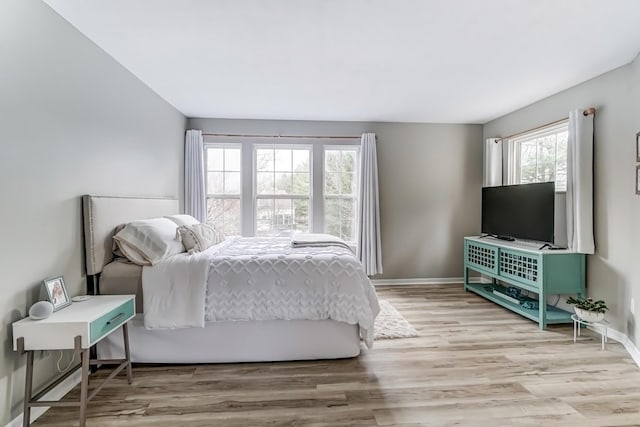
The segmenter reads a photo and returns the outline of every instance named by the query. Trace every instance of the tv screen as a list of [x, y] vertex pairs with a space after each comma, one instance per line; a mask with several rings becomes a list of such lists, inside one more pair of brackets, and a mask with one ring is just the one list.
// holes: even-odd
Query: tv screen
[[486, 187], [482, 189], [482, 233], [519, 239], [554, 243], [554, 214], [555, 182], [540, 183], [502, 186], [496, 187]]

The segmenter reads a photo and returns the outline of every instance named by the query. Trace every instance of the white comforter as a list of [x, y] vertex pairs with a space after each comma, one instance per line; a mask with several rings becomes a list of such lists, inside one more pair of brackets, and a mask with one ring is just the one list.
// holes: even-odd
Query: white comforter
[[372, 346], [374, 320], [379, 311], [376, 293], [361, 264], [347, 248], [336, 246], [292, 248], [289, 238], [251, 238], [233, 237], [199, 254], [191, 255], [184, 253], [173, 256], [151, 267], [143, 267], [143, 290], [145, 327], [149, 329], [164, 328], [204, 327], [205, 321], [240, 320], [306, 319], [317, 320], [331, 319], [360, 326], [362, 336], [368, 346]]

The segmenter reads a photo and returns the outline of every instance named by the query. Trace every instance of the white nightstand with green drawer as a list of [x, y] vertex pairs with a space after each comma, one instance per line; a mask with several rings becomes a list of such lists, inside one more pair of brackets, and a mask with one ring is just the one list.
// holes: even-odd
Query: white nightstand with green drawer
[[[28, 318], [13, 323], [13, 334], [14, 350], [27, 354], [23, 427], [29, 425], [31, 407], [40, 406], [80, 406], [80, 427], [85, 426], [87, 402], [93, 398], [106, 383], [126, 367], [129, 384], [132, 380], [127, 322], [135, 316], [135, 295], [103, 295], [90, 297], [87, 301], [75, 302], [70, 306], [53, 313], [49, 318], [35, 321]], [[75, 368], [36, 395], [32, 397], [32, 384], [34, 352], [40, 350], [74, 350], [80, 353], [82, 374], [80, 402], [40, 401], [41, 397], [75, 371]], [[119, 327], [123, 327], [125, 358], [112, 360], [90, 360], [89, 349]], [[118, 365], [105, 380], [88, 395], [88, 377], [90, 364], [114, 364]]]

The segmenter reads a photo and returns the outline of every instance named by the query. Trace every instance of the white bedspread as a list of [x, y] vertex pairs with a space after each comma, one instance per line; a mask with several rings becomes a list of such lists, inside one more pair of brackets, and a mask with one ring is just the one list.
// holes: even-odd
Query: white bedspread
[[349, 249], [337, 246], [292, 248], [290, 238], [250, 238], [234, 237], [197, 255], [178, 254], [151, 267], [143, 267], [143, 292], [146, 328], [203, 327], [205, 321], [297, 319], [325, 320], [330, 319], [360, 326], [362, 336], [368, 346], [372, 346], [374, 320], [379, 311], [376, 293], [361, 264]]
[[332, 235], [315, 233], [298, 233], [293, 235], [291, 242], [291, 246], [295, 248], [308, 247], [317, 247], [338, 246], [343, 247], [351, 251], [351, 248], [344, 240]]

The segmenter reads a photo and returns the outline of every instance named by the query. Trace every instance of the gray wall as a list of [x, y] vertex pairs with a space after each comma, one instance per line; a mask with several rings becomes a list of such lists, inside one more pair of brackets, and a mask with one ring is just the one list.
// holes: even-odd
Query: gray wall
[[382, 244], [384, 274], [377, 277], [385, 279], [462, 277], [463, 236], [480, 233], [480, 191], [482, 180], [482, 125], [462, 125], [395, 123], [333, 122], [247, 120], [189, 119], [189, 128], [215, 133], [317, 135], [359, 135], [363, 132], [375, 132], [377, 136], [380, 188]]
[[[0, 306], [3, 336], [0, 358], [0, 426], [20, 413], [24, 379], [24, 357], [12, 352], [11, 323], [25, 315], [29, 306], [41, 297], [41, 279], [62, 273], [71, 295], [85, 293], [85, 282], [83, 262], [80, 195], [87, 193], [101, 194], [152, 195], [179, 196], [182, 185], [183, 142], [186, 122], [185, 118], [43, 3], [35, 0], [1, 0], [0, 5], [0, 138], [2, 146], [0, 157], [0, 220], [3, 243], [0, 252], [2, 295]], [[44, 358], [38, 355], [36, 359], [36, 386], [55, 376], [55, 355]]]
[[[637, 258], [640, 251], [640, 196], [635, 196], [635, 135], [640, 129], [640, 60], [636, 59], [633, 63], [617, 69], [488, 123], [484, 127], [484, 138], [504, 136], [534, 127], [567, 116], [570, 109], [594, 106], [598, 109], [595, 120], [594, 171], [594, 207], [596, 254], [587, 258], [588, 294], [593, 297], [606, 300], [612, 311], [607, 315], [614, 328], [626, 333], [636, 344], [640, 344], [640, 329], [637, 324], [640, 319], [640, 265]], [[630, 312], [633, 298], [635, 316]]]

